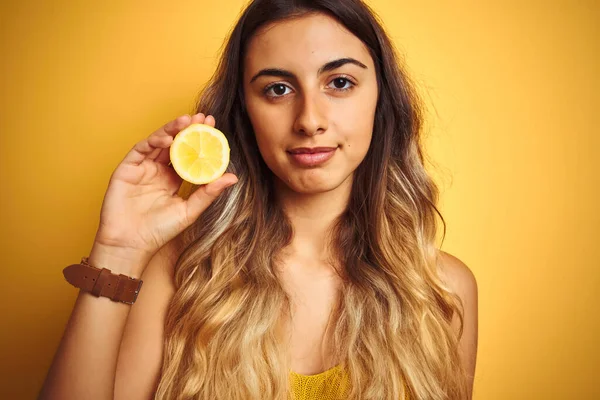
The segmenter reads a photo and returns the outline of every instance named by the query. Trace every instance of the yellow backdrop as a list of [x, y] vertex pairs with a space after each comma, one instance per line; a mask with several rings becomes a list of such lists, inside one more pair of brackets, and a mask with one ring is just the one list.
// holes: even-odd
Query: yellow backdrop
[[[600, 330], [597, 295], [600, 288], [600, 248], [595, 231], [600, 224], [599, 200], [600, 144], [596, 120], [600, 107], [598, 1], [477, 1], [467, 2], [375, 0], [371, 1], [402, 52], [428, 103], [428, 144], [443, 192], [441, 208], [449, 227], [443, 248], [469, 264], [478, 279], [480, 294], [480, 342], [475, 391], [475, 399], [598, 399], [600, 390], [593, 367], [598, 366]], [[61, 269], [89, 252], [97, 225], [102, 198], [111, 172], [134, 143], [174, 117], [191, 110], [194, 98], [214, 68], [219, 47], [244, 2], [239, 0], [156, 2], [66, 0], [52, 1], [3, 1], [0, 10], [0, 61], [1, 268], [2, 342], [0, 399], [33, 399], [40, 388], [70, 312], [77, 291], [63, 280]]]

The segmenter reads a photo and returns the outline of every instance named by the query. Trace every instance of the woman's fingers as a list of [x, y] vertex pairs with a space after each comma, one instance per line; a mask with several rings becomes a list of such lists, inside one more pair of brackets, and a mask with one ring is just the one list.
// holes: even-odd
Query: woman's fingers
[[164, 127], [156, 131], [153, 135], [156, 134], [160, 136], [165, 133], [173, 137], [180, 131], [189, 125], [191, 122], [192, 117], [190, 115], [186, 114], [179, 117], [165, 125]]
[[192, 122], [190, 123], [204, 123], [206, 116], [205, 118], [205, 114], [201, 113], [199, 113], [192, 116]]
[[165, 125], [153, 133], [147, 138], [137, 143], [124, 159], [123, 162], [134, 165], [138, 165], [146, 159], [158, 162], [167, 165], [170, 159], [169, 154], [169, 149], [175, 136], [182, 130], [193, 123], [205, 123], [214, 127], [215, 121], [213, 116], [205, 116], [202, 112], [191, 116], [187, 114], [179, 117]]
[[161, 149], [169, 147], [172, 142], [173, 137], [182, 129], [190, 123], [191, 117], [186, 114], [168, 123], [145, 139], [135, 144], [134, 146], [124, 158], [123, 163], [134, 165], [139, 165], [146, 159], [150, 157], [156, 158], [161, 153]]
[[[182, 125], [177, 125], [177, 120], [171, 122], [175, 123], [175, 127], [178, 129], [174, 136], [172, 133], [173, 131], [171, 126], [165, 127], [165, 132], [160, 132], [160, 130], [154, 133], [151, 137], [155, 137], [160, 138], [164, 140], [168, 143], [168, 146], [157, 146], [161, 147], [146, 158], [162, 164], [166, 165], [170, 162], [169, 152], [169, 148], [175, 135], [180, 131], [191, 124], [196, 123], [200, 120], [204, 121], [204, 114], [200, 113], [194, 115], [190, 117], [189, 123]], [[187, 123], [187, 117], [186, 120]]]
[[[168, 165], [170, 162], [170, 148], [163, 148], [152, 157], [153, 160], [164, 165]], [[210, 116], [206, 116], [202, 113], [199, 113], [192, 116], [191, 119], [190, 125], [196, 123], [200, 123], [200, 124], [204, 123], [209, 124], [214, 127], [215, 122], [214, 117]]]
[[154, 161], [161, 164], [166, 165], [170, 164], [170, 148], [164, 148], [166, 149], [161, 149], [160, 153], [159, 153]]
[[174, 139], [172, 136], [155, 136], [148, 138], [149, 143], [157, 148], [146, 158], [149, 160], [156, 161], [160, 155], [164, 152], [169, 152], [169, 149]]
[[193, 221], [197, 219], [202, 212], [228, 187], [238, 182], [238, 177], [231, 173], [226, 173], [215, 181], [201, 186], [195, 191], [190, 196], [186, 202], [187, 210], [187, 217], [189, 221]]
[[136, 144], [128, 153], [121, 163], [134, 165], [136, 166], [140, 164], [157, 149], [151, 145], [147, 139], [144, 139]]
[[204, 123], [213, 127], [215, 127], [215, 120], [213, 116], [212, 115], [208, 115], [205, 119]]

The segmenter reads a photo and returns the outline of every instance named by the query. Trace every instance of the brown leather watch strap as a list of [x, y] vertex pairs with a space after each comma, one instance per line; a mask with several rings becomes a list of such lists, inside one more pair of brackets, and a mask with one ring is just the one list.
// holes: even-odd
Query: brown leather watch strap
[[88, 292], [97, 297], [101, 296], [110, 298], [111, 300], [128, 304], [134, 304], [141, 288], [143, 281], [121, 274], [114, 274], [109, 270], [105, 268], [101, 269], [89, 265], [87, 257], [83, 257], [81, 263], [67, 266], [63, 271], [63, 275], [68, 282], [74, 286]]

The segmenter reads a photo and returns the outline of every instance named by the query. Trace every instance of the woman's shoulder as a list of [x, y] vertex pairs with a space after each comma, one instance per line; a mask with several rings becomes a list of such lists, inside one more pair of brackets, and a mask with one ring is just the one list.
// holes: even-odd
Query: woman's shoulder
[[441, 275], [441, 277], [454, 293], [456, 293], [464, 302], [464, 297], [472, 297], [477, 295], [477, 283], [476, 278], [471, 269], [460, 259], [453, 255], [443, 251], [439, 250], [438, 264]]

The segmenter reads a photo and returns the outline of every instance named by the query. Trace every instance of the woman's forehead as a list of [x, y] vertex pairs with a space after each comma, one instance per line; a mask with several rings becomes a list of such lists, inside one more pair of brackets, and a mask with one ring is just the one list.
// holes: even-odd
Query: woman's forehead
[[307, 70], [318, 70], [323, 64], [332, 60], [347, 57], [356, 59], [367, 65], [372, 64], [371, 57], [364, 43], [333, 18], [324, 14], [311, 13], [302, 16], [273, 23], [262, 28], [253, 36], [248, 45], [245, 62], [245, 69], [248, 74], [261, 69], [274, 67], [290, 69]]

